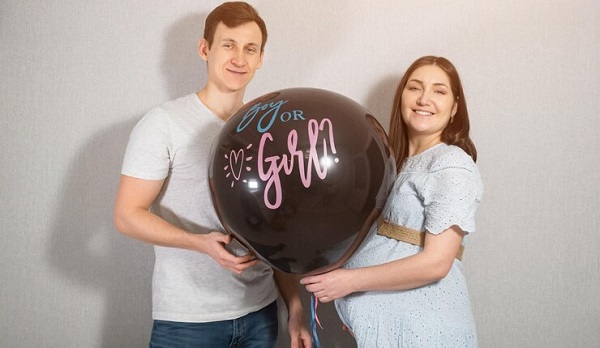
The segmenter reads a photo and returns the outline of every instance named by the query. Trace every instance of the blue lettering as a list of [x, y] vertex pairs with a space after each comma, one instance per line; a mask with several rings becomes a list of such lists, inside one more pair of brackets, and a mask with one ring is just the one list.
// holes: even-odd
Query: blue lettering
[[280, 115], [280, 110], [282, 105], [288, 102], [288, 100], [282, 100], [274, 102], [266, 103], [267, 104], [257, 103], [251, 107], [242, 118], [236, 129], [238, 133], [242, 131], [253, 122], [258, 115], [257, 128], [257, 132], [264, 133], [270, 129], [277, 118], [282, 122], [285, 122], [301, 120], [305, 120], [302, 110], [283, 111]]

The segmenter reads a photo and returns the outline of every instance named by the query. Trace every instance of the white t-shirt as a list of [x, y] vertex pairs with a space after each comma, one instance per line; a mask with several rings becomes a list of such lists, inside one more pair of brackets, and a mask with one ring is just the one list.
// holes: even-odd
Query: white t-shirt
[[[224, 231], [212, 203], [208, 179], [208, 171], [211, 148], [225, 122], [206, 108], [194, 93], [151, 109], [138, 123], [131, 134], [124, 158], [121, 174], [147, 180], [160, 180], [166, 178], [162, 189], [151, 208], [152, 212], [169, 222], [193, 233], [207, 233], [211, 231]], [[206, 254], [182, 249], [155, 246], [155, 263], [153, 277], [153, 319], [184, 322], [208, 322], [233, 319], [258, 310], [276, 300], [278, 293], [272, 275], [272, 269], [262, 262], [238, 275], [226, 270]], [[228, 248], [234, 253], [239, 255], [248, 252], [235, 240]]]

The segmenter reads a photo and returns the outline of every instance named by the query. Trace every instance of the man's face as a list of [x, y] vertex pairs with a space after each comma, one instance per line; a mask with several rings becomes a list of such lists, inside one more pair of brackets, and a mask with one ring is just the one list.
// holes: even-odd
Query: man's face
[[231, 29], [221, 22], [217, 25], [212, 45], [209, 49], [206, 39], [202, 39], [200, 45], [200, 56], [207, 61], [208, 71], [208, 84], [215, 85], [222, 93], [236, 92], [243, 89], [252, 79], [255, 73], [262, 65], [263, 56], [261, 51], [262, 35], [260, 28], [255, 22], [248, 22]]

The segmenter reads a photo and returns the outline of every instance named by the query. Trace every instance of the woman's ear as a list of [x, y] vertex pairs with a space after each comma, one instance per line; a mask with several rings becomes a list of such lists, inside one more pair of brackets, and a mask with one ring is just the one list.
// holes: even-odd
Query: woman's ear
[[458, 98], [457, 96], [457, 100], [454, 102], [451, 115], [452, 117], [452, 118], [456, 115], [458, 108]]

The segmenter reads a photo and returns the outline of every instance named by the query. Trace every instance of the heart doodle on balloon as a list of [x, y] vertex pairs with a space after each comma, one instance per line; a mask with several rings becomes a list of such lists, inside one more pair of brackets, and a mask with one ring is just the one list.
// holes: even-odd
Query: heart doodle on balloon
[[[224, 157], [225, 159], [229, 160], [229, 165], [225, 166], [224, 169], [227, 172], [226, 177], [228, 178], [233, 175], [233, 179], [231, 183], [231, 187], [233, 187], [236, 181], [240, 180], [242, 174], [242, 170], [250, 171], [251, 170], [250, 166], [245, 166], [245, 163], [252, 160], [251, 156], [245, 158], [245, 152], [243, 148], [237, 151], [231, 150], [229, 154], [225, 154]], [[253, 146], [250, 143], [245, 149], [249, 149]], [[241, 181], [246, 182], [246, 179]]]
[[231, 151], [229, 159], [230, 163], [231, 172], [235, 180], [239, 180], [243, 166], [244, 162], [244, 153], [243, 149], [241, 149], [236, 152], [233, 150]]

